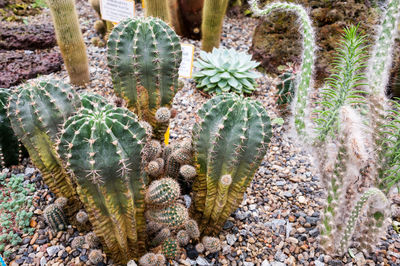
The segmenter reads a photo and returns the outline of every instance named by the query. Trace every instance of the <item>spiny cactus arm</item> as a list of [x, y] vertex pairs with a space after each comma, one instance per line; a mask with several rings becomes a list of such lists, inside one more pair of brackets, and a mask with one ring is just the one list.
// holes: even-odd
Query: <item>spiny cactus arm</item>
[[282, 10], [283, 11], [291, 11], [297, 14], [299, 18], [299, 22], [302, 29], [300, 32], [303, 36], [303, 49], [301, 69], [298, 78], [295, 100], [293, 103], [295, 128], [298, 134], [302, 137], [306, 136], [306, 124], [309, 119], [308, 116], [309, 101], [308, 94], [312, 87], [312, 77], [315, 57], [314, 52], [316, 49], [315, 36], [311, 21], [305, 9], [300, 5], [289, 3], [273, 3], [266, 6], [261, 10], [258, 6], [258, 2], [255, 0], [251, 0], [249, 3], [254, 14], [258, 16], [263, 16], [268, 15], [274, 11]]
[[202, 13], [202, 23], [201, 27], [202, 37], [202, 50], [209, 52], [215, 47], [219, 47], [220, 40], [223, 21], [229, 1], [227, 0], [205, 0]]
[[145, 5], [145, 16], [157, 17], [166, 22], [167, 23], [169, 23], [170, 19], [168, 4], [169, 1], [165, 0], [143, 0]]

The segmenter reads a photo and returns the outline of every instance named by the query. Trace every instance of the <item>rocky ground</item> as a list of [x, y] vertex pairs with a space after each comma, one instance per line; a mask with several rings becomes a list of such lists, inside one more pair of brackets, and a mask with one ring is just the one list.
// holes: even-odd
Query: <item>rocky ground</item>
[[[312, 168], [308, 154], [294, 145], [294, 141], [286, 136], [286, 126], [274, 125], [270, 149], [246, 194], [243, 203], [227, 222], [219, 236], [223, 247], [219, 254], [198, 254], [191, 245], [186, 247], [186, 253], [174, 264], [183, 265], [260, 265], [264, 266], [297, 265], [400, 265], [400, 245], [399, 236], [390, 226], [385, 237], [374, 254], [364, 254], [355, 250], [352, 258], [347, 254], [342, 258], [333, 258], [324, 254], [318, 247], [317, 239], [319, 232], [316, 226], [320, 216], [323, 191], [319, 184], [317, 172]], [[21, 245], [5, 247], [12, 252], [9, 259], [10, 265], [91, 265], [88, 261], [89, 246], [71, 247], [71, 243], [80, 233], [72, 227], [55, 235], [50, 231], [41, 215], [46, 205], [54, 201], [54, 196], [43, 183], [40, 174], [28, 161], [10, 171], [25, 173], [26, 182], [35, 183], [37, 190], [34, 195], [34, 221], [30, 224], [37, 229], [33, 235], [24, 237]], [[106, 49], [93, 46], [90, 41], [96, 34], [92, 28], [93, 22], [97, 19], [95, 13], [85, 1], [80, 0], [77, 4], [80, 20], [89, 56], [91, 80], [87, 90], [94, 91], [114, 101], [118, 100], [113, 94], [109, 71], [106, 65]], [[197, 91], [193, 80], [184, 80], [186, 86], [175, 96], [174, 107], [178, 112], [171, 124], [171, 141], [190, 136], [196, 111], [207, 99]], [[253, 18], [226, 18], [224, 25], [221, 46], [246, 51], [251, 43], [252, 34], [256, 24]], [[274, 103], [273, 96], [276, 91], [273, 85], [273, 79], [265, 75], [257, 81], [260, 85], [258, 90], [252, 97], [261, 100], [272, 119], [278, 117]], [[41, 15], [30, 20], [30, 24], [50, 20], [48, 10]], [[65, 69], [49, 76], [68, 80]], [[196, 41], [182, 40], [196, 45], [196, 55], [199, 51], [200, 43]], [[104, 260], [96, 265], [112, 265], [104, 254]], [[137, 14], [142, 14], [140, 5], [137, 5]]]

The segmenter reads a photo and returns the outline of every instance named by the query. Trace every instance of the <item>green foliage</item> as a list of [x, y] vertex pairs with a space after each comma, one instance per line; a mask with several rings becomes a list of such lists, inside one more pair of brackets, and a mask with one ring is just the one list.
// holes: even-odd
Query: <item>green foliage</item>
[[252, 71], [260, 64], [250, 59], [252, 56], [244, 52], [239, 52], [233, 49], [219, 48], [214, 48], [210, 54], [203, 51], [200, 52], [200, 57], [193, 65], [199, 69], [193, 76], [197, 84], [197, 88], [198, 88], [209, 94], [219, 94], [227, 92], [233, 92], [240, 95], [253, 93], [256, 88], [256, 84], [255, 79], [261, 76], [259, 73]]
[[279, 108], [283, 111], [290, 111], [288, 110], [287, 110], [292, 102], [295, 95], [296, 81], [296, 74], [292, 71], [288, 71], [279, 76], [279, 81], [277, 85], [276, 85], [278, 90], [277, 97], [278, 95], [277, 102], [276, 102]]
[[20, 236], [22, 234], [27, 234], [29, 235], [33, 233], [35, 229], [30, 227], [30, 223], [33, 213], [29, 209], [33, 206], [32, 203], [33, 194], [35, 190], [34, 185], [24, 181], [24, 174], [12, 175], [8, 179], [5, 174], [0, 174], [0, 248], [0, 252], [5, 259], [10, 255], [10, 251], [4, 251], [5, 246], [10, 245], [14, 246], [19, 244], [22, 240]]

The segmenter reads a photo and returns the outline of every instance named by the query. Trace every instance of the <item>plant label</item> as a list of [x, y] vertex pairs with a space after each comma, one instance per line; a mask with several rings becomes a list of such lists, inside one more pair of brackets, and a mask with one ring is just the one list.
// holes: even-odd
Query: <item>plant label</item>
[[135, 2], [132, 0], [101, 0], [101, 6], [100, 4], [101, 9], [102, 19], [110, 21], [114, 23], [118, 23], [122, 20], [129, 17], [133, 18], [135, 14]]
[[182, 51], [182, 59], [181, 64], [179, 70], [179, 76], [183, 78], [191, 78], [192, 76], [193, 65], [194, 53], [194, 45], [189, 44], [181, 43]]

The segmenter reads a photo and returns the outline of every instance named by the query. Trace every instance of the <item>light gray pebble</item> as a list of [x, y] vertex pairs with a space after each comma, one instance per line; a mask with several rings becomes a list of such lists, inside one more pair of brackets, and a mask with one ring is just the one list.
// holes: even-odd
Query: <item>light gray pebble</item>
[[51, 246], [46, 249], [46, 250], [50, 257], [57, 253], [59, 253], [57, 252], [61, 249], [60, 248], [57, 244], [56, 246]]
[[227, 242], [229, 245], [233, 245], [237, 240], [237, 238], [232, 234], [228, 234], [226, 237]]
[[214, 264], [212, 262], [212, 264], [210, 263], [204, 258], [200, 256], [198, 258], [197, 256], [196, 262], [198, 265], [203, 266], [209, 266]]

